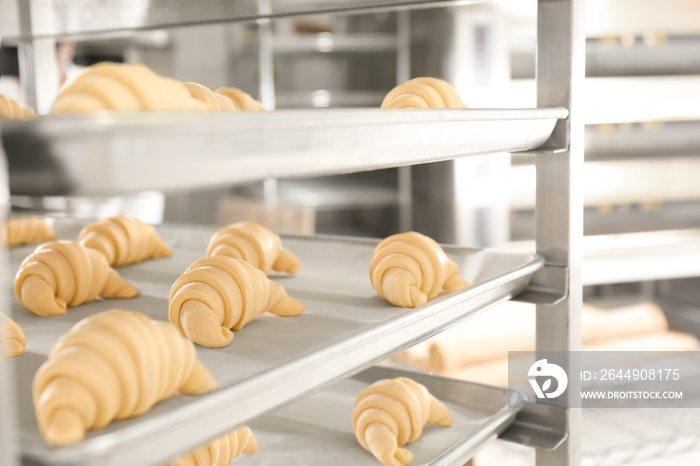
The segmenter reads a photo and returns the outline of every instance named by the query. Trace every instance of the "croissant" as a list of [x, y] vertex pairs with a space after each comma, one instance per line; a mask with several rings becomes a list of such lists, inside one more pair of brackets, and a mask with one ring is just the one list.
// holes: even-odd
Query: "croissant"
[[469, 107], [463, 103], [457, 91], [448, 83], [439, 79], [427, 77], [421, 77], [410, 80], [405, 83], [398, 86], [388, 93], [382, 103], [381, 108], [389, 109], [412, 108], [464, 108]]
[[67, 87], [59, 93], [52, 111], [55, 114], [79, 114], [92, 113], [103, 110], [206, 110], [206, 105], [200, 101], [193, 98], [183, 84], [172, 79], [159, 76], [146, 66], [137, 64], [99, 63], [92, 66]]
[[34, 111], [29, 107], [23, 106], [16, 101], [3, 95], [0, 95], [0, 117], [4, 117], [13, 119], [28, 120], [35, 117]]
[[69, 306], [73, 306], [92, 301], [98, 298], [133, 298], [139, 294], [138, 290], [120, 276], [114, 269], [110, 268], [105, 258], [97, 251], [69, 241], [58, 241], [43, 244], [23, 260], [15, 278], [14, 289], [15, 296], [24, 307], [35, 314], [43, 316], [50, 316], [64, 314]]
[[38, 243], [50, 240], [56, 238], [56, 233], [52, 226], [42, 219], [35, 217], [17, 217], [7, 219], [4, 230], [6, 242], [9, 248], [13, 248], [21, 245]]
[[171, 250], [167, 245], [158, 235], [153, 226], [147, 224], [135, 218], [120, 215], [120, 216], [104, 219], [83, 228], [79, 234], [78, 240], [81, 245], [102, 252], [110, 266], [119, 267], [171, 255]]
[[373, 253], [370, 269], [370, 279], [377, 293], [395, 306], [410, 308], [419, 306], [434, 298], [443, 289], [449, 293], [464, 288], [470, 284], [461, 277], [457, 264], [446, 256], [441, 247], [430, 238], [414, 231], [391, 236], [381, 241]]
[[1, 313], [0, 314], [0, 335], [2, 338], [2, 344], [5, 356], [9, 358], [14, 358], [24, 353], [27, 345], [25, 336], [20, 326], [10, 318]]
[[216, 389], [216, 381], [208, 370], [197, 359], [194, 345], [182, 337], [175, 328], [165, 322], [153, 320], [141, 313], [120, 309], [115, 309], [85, 317], [54, 344], [45, 363], [38, 369], [33, 381], [32, 393], [39, 429], [46, 442], [52, 445], [65, 445], [81, 441], [87, 431], [101, 429], [112, 422], [144, 414], [158, 402], [167, 399], [178, 391], [190, 395], [200, 395]]
[[228, 466], [237, 457], [242, 454], [246, 454], [250, 455], [257, 452], [257, 445], [256, 440], [251, 431], [248, 427], [242, 427], [233, 431], [194, 451], [188, 455], [180, 458], [168, 464], [168, 466]]
[[187, 89], [192, 97], [204, 103], [210, 111], [220, 112], [225, 111], [233, 111], [237, 109], [235, 105], [231, 100], [231, 99], [217, 92], [213, 92], [207, 87], [197, 83], [189, 82], [182, 83]]
[[226, 87], [221, 87], [216, 90], [216, 92], [229, 98], [234, 104], [237, 109], [248, 111], [265, 111], [265, 109], [261, 102], [254, 99], [248, 94], [236, 88]]
[[220, 229], [212, 237], [208, 245], [207, 256], [222, 255], [237, 259], [242, 259], [269, 275], [270, 269], [293, 274], [301, 268], [301, 262], [292, 252], [282, 247], [280, 237], [261, 225], [250, 222], [239, 222]]
[[421, 437], [425, 424], [435, 424], [445, 427], [450, 427], [453, 421], [447, 407], [428, 392], [425, 386], [407, 378], [402, 377], [394, 379], [387, 379], [379, 381], [360, 392], [357, 397], [353, 415], [353, 426], [356, 438], [362, 447], [370, 452], [385, 466], [405, 466], [413, 460], [413, 453], [401, 447]]
[[302, 313], [305, 306], [287, 295], [282, 286], [269, 280], [263, 272], [244, 261], [223, 256], [215, 256], [201, 259], [192, 264], [174, 284], [170, 291], [169, 300], [169, 321], [180, 329], [185, 336], [196, 343], [208, 347], [222, 347], [227, 345], [234, 339], [231, 329], [238, 330], [263, 312], [268, 312], [280, 316], [296, 316]]

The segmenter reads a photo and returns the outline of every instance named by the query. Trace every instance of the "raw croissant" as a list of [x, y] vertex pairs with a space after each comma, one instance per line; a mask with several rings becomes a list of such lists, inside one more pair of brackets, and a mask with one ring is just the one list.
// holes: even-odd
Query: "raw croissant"
[[10, 318], [1, 313], [0, 314], [0, 335], [2, 338], [2, 346], [6, 357], [11, 358], [17, 357], [25, 352], [26, 348], [26, 338], [20, 326]]
[[413, 453], [401, 447], [421, 437], [425, 424], [435, 424], [445, 427], [450, 427], [453, 421], [447, 407], [428, 392], [425, 386], [407, 378], [402, 377], [394, 379], [387, 379], [379, 381], [360, 392], [357, 397], [353, 417], [353, 427], [357, 440], [363, 448], [369, 451], [385, 466], [405, 466], [413, 460]]
[[263, 272], [244, 261], [223, 256], [214, 256], [198, 260], [174, 283], [169, 296], [169, 321], [178, 327], [187, 338], [203, 346], [210, 347], [222, 347], [228, 345], [234, 337], [230, 329], [239, 330], [263, 312], [268, 312], [280, 316], [298, 316], [304, 311], [304, 305], [288, 296], [282, 286], [269, 280]]
[[396, 87], [387, 94], [380, 108], [390, 109], [411, 108], [464, 108], [469, 107], [463, 103], [457, 91], [448, 83], [439, 79], [427, 77], [423, 77], [410, 80]]
[[256, 440], [251, 431], [248, 427], [242, 427], [233, 431], [194, 451], [188, 455], [168, 464], [168, 466], [229, 466], [235, 458], [242, 454], [246, 454], [250, 455], [257, 452], [257, 445]]
[[216, 90], [216, 92], [229, 98], [234, 104], [237, 109], [248, 111], [265, 111], [265, 109], [261, 102], [254, 99], [248, 94], [236, 88], [226, 87], [221, 87]]
[[80, 321], [54, 344], [46, 362], [38, 369], [33, 382], [33, 399], [40, 432], [49, 445], [65, 445], [81, 441], [87, 431], [100, 429], [115, 421], [144, 414], [158, 402], [167, 399], [178, 391], [190, 395], [200, 395], [216, 389], [216, 381], [208, 370], [197, 360], [195, 346], [185, 339], [168, 323], [154, 320], [138, 312], [116, 309], [92, 315]]
[[104, 219], [83, 228], [80, 233], [78, 239], [81, 245], [102, 252], [110, 266], [119, 267], [171, 255], [171, 250], [167, 245], [158, 235], [153, 226], [147, 224], [135, 218], [120, 215], [120, 216]]
[[50, 240], [56, 238], [56, 233], [52, 226], [42, 219], [35, 217], [17, 217], [7, 219], [5, 226], [5, 237], [8, 248], [13, 248], [21, 245], [38, 243]]
[[302, 267], [299, 259], [293, 253], [282, 247], [280, 237], [261, 225], [250, 222], [240, 222], [220, 229], [212, 237], [208, 245], [207, 256], [222, 255], [237, 259], [242, 259], [269, 275], [270, 269], [293, 274]]
[[210, 111], [218, 112], [227, 111], [232, 111], [236, 110], [236, 106], [231, 100], [231, 99], [217, 92], [213, 92], [207, 87], [197, 83], [189, 82], [182, 83], [189, 91], [192, 97], [204, 103]]
[[0, 95], [0, 117], [4, 117], [13, 119], [28, 120], [35, 117], [34, 111], [29, 107], [23, 106], [16, 101], [3, 95]]
[[103, 110], [206, 110], [206, 105], [192, 97], [186, 87], [177, 81], [159, 76], [146, 66], [137, 64], [99, 63], [92, 66], [67, 87], [59, 93], [52, 111], [55, 114], [92, 113]]
[[98, 298], [133, 298], [139, 294], [138, 290], [120, 276], [108, 264], [98, 251], [87, 248], [75, 242], [59, 241], [42, 244], [22, 262], [15, 278], [14, 289], [15, 296], [24, 307], [35, 314], [43, 316], [50, 316], [64, 314], [69, 306], [73, 306], [92, 301]]
[[390, 303], [396, 306], [410, 308], [419, 306], [434, 298], [443, 289], [449, 293], [464, 288], [470, 284], [461, 277], [457, 264], [446, 256], [441, 247], [431, 238], [415, 232], [409, 232], [391, 236], [383, 240], [374, 251], [370, 267], [370, 279], [375, 290]]

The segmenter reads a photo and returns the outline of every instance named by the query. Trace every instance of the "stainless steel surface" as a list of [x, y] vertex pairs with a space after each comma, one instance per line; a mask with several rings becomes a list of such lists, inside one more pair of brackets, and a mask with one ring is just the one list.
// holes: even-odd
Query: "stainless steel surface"
[[[460, 0], [456, 1], [430, 0], [270, 0], [270, 12], [260, 11], [258, 0], [246, 0], [227, 2], [216, 0], [105, 0], [98, 3], [91, 0], [0, 0], [0, 10], [3, 14], [0, 18], [0, 36], [8, 38], [26, 37], [88, 35], [123, 30], [148, 29], [208, 23], [257, 20], [262, 18], [323, 13], [333, 13], [337, 14], [382, 11], [400, 9], [474, 3], [479, 0]], [[22, 3], [26, 3], [32, 18], [46, 18], [46, 22], [32, 25], [31, 29], [22, 28], [17, 20]]]
[[329, 108], [327, 107], [340, 108], [379, 107], [387, 92], [371, 91], [334, 90], [318, 89], [310, 91], [278, 92], [276, 94], [277, 108]]
[[[558, 122], [553, 132], [551, 142], [544, 145], [556, 149], [563, 149], [562, 153], [542, 153], [536, 158], [537, 176], [537, 250], [545, 259], [547, 265], [568, 268], [568, 293], [567, 299], [555, 305], [538, 305], [536, 313], [536, 351], [575, 351], [581, 348], [581, 315], [582, 295], [581, 272], [581, 243], [583, 232], [583, 200], [581, 180], [577, 175], [583, 167], [584, 121], [580, 109], [584, 79], [585, 39], [584, 24], [585, 0], [538, 0], [537, 27], [538, 32], [537, 89], [537, 105], [564, 105], [570, 112], [566, 120]], [[581, 410], [548, 408], [546, 414], [546, 424], [567, 434], [567, 439], [554, 451], [536, 450], [537, 466], [573, 466], [581, 463]]]
[[547, 265], [534, 274], [528, 286], [515, 300], [534, 304], [549, 305], [557, 304], [566, 299], [569, 293], [569, 283], [568, 268], [559, 266]]
[[526, 405], [519, 412], [514, 421], [504, 433], [499, 438], [511, 442], [547, 451], [551, 451], [557, 449], [567, 438], [567, 433], [563, 430], [558, 430], [549, 424], [547, 413], [540, 408], [536, 407], [529, 407]]
[[548, 138], [556, 119], [566, 117], [567, 111], [560, 108], [545, 109], [491, 110], [484, 109], [413, 111], [368, 109], [356, 110], [305, 110], [258, 113], [201, 114], [157, 113], [121, 114], [47, 118], [26, 122], [7, 122], [3, 132], [3, 142], [9, 159], [11, 192], [15, 194], [48, 195], [102, 195], [153, 189], [169, 191], [221, 186], [273, 177], [301, 176], [342, 173], [441, 160], [458, 156], [530, 149], [537, 147]]
[[420, 439], [405, 446], [415, 455], [412, 465], [463, 465], [488, 440], [494, 438], [510, 424], [518, 411], [507, 406], [519, 406], [521, 395], [504, 388], [471, 383], [388, 368], [374, 367], [351, 378], [335, 383], [329, 387], [255, 421], [250, 425], [260, 446], [257, 456], [246, 459], [249, 463], [269, 466], [298, 464], [313, 465], [377, 465], [377, 461], [371, 454], [360, 447], [355, 438], [351, 420], [357, 394], [368, 385], [381, 379], [405, 376], [425, 385], [431, 393], [447, 405], [455, 421], [451, 429], [428, 425]]
[[[368, 267], [376, 241], [323, 237], [284, 237], [283, 243], [301, 258], [304, 268], [293, 277], [274, 275], [274, 279], [285, 287], [289, 294], [305, 303], [307, 308], [302, 316], [290, 320], [264, 314], [236, 335], [231, 345], [222, 349], [197, 348], [199, 357], [213, 372], [223, 388], [201, 398], [178, 396], [159, 404], [146, 415], [88, 434], [86, 441], [72, 447], [57, 449], [46, 446], [40, 439], [32, 407], [30, 385], [35, 370], [44, 360], [53, 342], [80, 319], [95, 312], [118, 307], [141, 311], [159, 319], [167, 318], [167, 296], [171, 285], [190, 264], [203, 255], [213, 228], [162, 226], [158, 230], [175, 253], [172, 257], [120, 269], [120, 273], [140, 289], [141, 296], [132, 300], [104, 300], [73, 308], [63, 316], [48, 318], [29, 315], [14, 301], [13, 310], [28, 339], [28, 352], [20, 359], [18, 383], [22, 453], [26, 459], [42, 464], [142, 465], [163, 462], [228, 430], [325, 384], [352, 374], [518, 293], [526, 286], [530, 276], [543, 265], [542, 259], [531, 253], [445, 247], [446, 252], [456, 260], [466, 278], [476, 284], [464, 290], [438, 298], [423, 307], [413, 310], [392, 307], [377, 295], [367, 279]], [[21, 247], [10, 251], [13, 273], [32, 247]], [[76, 238], [78, 227], [58, 223], [60, 238]]]

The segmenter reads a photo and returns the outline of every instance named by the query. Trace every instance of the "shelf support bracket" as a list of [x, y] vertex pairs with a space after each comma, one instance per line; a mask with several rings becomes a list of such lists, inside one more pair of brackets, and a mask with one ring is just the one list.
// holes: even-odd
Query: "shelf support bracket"
[[540, 305], [554, 305], [560, 303], [568, 297], [569, 291], [569, 271], [568, 267], [563, 267], [550, 265], [546, 265], [533, 275], [527, 288], [513, 299], [515, 301]]

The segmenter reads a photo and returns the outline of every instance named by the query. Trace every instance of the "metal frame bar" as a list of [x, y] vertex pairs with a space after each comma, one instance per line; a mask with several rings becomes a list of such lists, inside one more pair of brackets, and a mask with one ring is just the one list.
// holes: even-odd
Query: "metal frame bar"
[[[578, 101], [583, 84], [585, 63], [584, 0], [538, 0], [537, 106], [560, 105], [570, 110], [568, 118], [558, 122], [550, 139], [536, 159], [537, 176], [536, 231], [537, 251], [545, 260], [547, 265], [560, 268], [568, 285], [568, 295], [559, 303], [552, 305], [537, 304], [536, 321], [536, 351], [573, 351], [581, 349], [581, 331], [580, 327], [582, 296], [581, 265], [583, 226], [583, 199], [580, 175], [583, 165], [583, 122], [580, 116]], [[564, 466], [581, 464], [581, 414], [579, 409], [546, 408], [543, 421], [548, 425], [566, 433], [567, 439], [553, 451], [536, 450], [536, 466]]]

